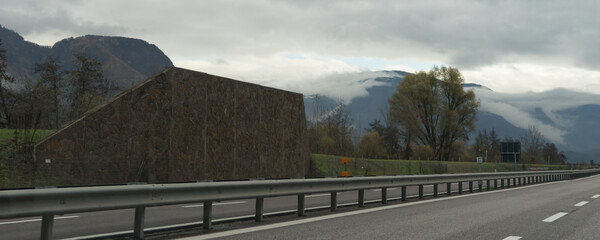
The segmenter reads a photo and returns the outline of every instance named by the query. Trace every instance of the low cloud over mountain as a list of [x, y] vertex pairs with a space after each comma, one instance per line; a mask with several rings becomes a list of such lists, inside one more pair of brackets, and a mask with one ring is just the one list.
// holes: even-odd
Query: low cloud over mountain
[[[591, 156], [585, 154], [585, 152], [592, 152], [600, 147], [596, 140], [600, 137], [600, 123], [596, 120], [600, 118], [600, 95], [575, 91], [567, 89], [555, 89], [550, 91], [513, 94], [495, 92], [487, 87], [476, 84], [464, 84], [465, 89], [473, 89], [481, 104], [476, 124], [477, 130], [494, 128], [502, 138], [506, 137], [519, 138], [524, 134], [529, 125], [534, 125], [544, 134], [548, 141], [556, 144], [560, 150], [566, 151], [572, 157], [569, 161], [588, 161]], [[384, 71], [358, 74], [348, 78], [347, 74], [328, 78], [331, 79], [345, 79], [341, 81], [337, 81], [328, 84], [336, 85], [336, 95], [329, 92], [322, 92], [322, 103], [327, 107], [333, 106], [340, 98], [340, 93], [346, 92], [347, 88], [354, 92], [368, 93], [343, 100], [347, 103], [350, 112], [355, 121], [356, 127], [361, 129], [368, 128], [368, 123], [378, 119], [382, 119], [381, 111], [388, 108], [387, 100], [395, 91], [398, 85], [408, 73], [396, 71]], [[308, 118], [313, 115], [314, 107], [312, 98], [308, 97], [305, 103]]]

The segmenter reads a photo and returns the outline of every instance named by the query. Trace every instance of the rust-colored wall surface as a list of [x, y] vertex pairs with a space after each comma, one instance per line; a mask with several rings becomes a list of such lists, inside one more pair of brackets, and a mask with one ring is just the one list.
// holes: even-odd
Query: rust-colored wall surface
[[105, 184], [137, 182], [174, 182], [204, 180], [226, 180], [231, 179], [304, 177], [309, 167], [309, 156], [303, 100], [303, 95], [177, 68], [170, 68], [148, 80], [39, 143], [35, 147], [36, 164], [41, 175], [41, 185], [72, 185]]

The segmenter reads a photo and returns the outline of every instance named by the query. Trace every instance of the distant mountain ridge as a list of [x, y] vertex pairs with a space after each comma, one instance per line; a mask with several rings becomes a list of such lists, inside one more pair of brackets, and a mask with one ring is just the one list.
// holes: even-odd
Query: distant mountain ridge
[[[565, 151], [571, 162], [588, 162], [598, 157], [596, 153], [600, 150], [600, 145], [597, 141], [600, 137], [600, 95], [588, 93], [582, 93], [564, 89], [559, 89], [538, 93], [508, 94], [496, 92], [482, 85], [471, 83], [466, 83], [462, 85], [466, 89], [473, 89], [477, 97], [481, 102], [476, 123], [476, 131], [472, 134], [471, 141], [478, 130], [490, 130], [494, 128], [501, 138], [508, 137], [518, 139], [525, 133], [528, 125], [536, 125], [547, 138], [558, 146], [559, 150]], [[363, 130], [369, 127], [368, 123], [372, 122], [376, 119], [384, 120], [380, 111], [388, 108], [388, 100], [396, 90], [399, 83], [403, 81], [405, 75], [410, 73], [398, 71], [382, 71], [379, 77], [373, 78], [370, 82], [385, 83], [365, 86], [368, 95], [354, 98], [347, 101], [347, 108], [355, 123], [355, 127]], [[314, 105], [313, 96], [306, 96], [305, 101], [306, 118], [311, 119], [314, 115]], [[330, 109], [340, 101], [332, 97], [320, 96], [320, 101], [325, 109]], [[368, 82], [364, 79], [357, 82]], [[339, 86], [340, 91], [345, 86]], [[600, 163], [600, 158], [595, 161]]]
[[43, 46], [27, 41], [17, 33], [0, 25], [0, 39], [3, 43], [2, 48], [6, 49], [8, 72], [18, 79], [37, 78], [33, 73], [35, 65], [44, 61], [48, 56], [52, 56], [57, 62], [63, 66], [63, 70], [71, 70], [73, 66], [74, 54], [82, 53], [101, 62], [103, 66], [105, 78], [114, 82], [116, 86], [124, 90], [172, 65], [171, 60], [156, 46], [139, 39], [89, 35], [73, 38], [64, 39], [56, 43], [51, 47]]

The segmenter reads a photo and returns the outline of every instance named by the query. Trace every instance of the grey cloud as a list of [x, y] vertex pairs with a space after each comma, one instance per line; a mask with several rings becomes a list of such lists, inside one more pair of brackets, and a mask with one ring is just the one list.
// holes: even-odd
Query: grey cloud
[[[125, 33], [132, 37], [140, 37], [157, 44], [168, 53], [181, 56], [204, 55], [227, 58], [234, 55], [245, 54], [258, 56], [284, 52], [311, 52], [329, 56], [356, 56], [390, 58], [438, 57], [443, 56], [448, 59], [429, 59], [435, 62], [446, 61], [454, 66], [472, 68], [510, 60], [516, 56], [527, 59], [555, 60], [564, 63], [574, 63], [590, 69], [600, 69], [599, 55], [600, 45], [595, 43], [599, 36], [597, 11], [600, 7], [600, 1], [552, 1], [436, 1], [432, 0], [414, 1], [295, 1], [237, 1], [233, 0], [213, 1], [108, 1], [54, 1], [50, 2], [8, 1], [12, 8], [3, 8], [0, 21], [20, 32], [61, 30], [76, 33], [120, 34]], [[21, 14], [32, 5], [37, 12], [33, 14]]]
[[[42, 34], [50, 32], [58, 32], [66, 34], [73, 34], [76, 36], [88, 34], [107, 35], [119, 35], [127, 32], [127, 27], [117, 25], [103, 24], [95, 20], [82, 19], [74, 17], [72, 12], [70, 12], [66, 6], [73, 5], [77, 5], [77, 1], [53, 2], [51, 6], [46, 6], [33, 1], [17, 1], [18, 3], [6, 8], [0, 9], [0, 22], [6, 27], [16, 30], [21, 34], [25, 35], [32, 34]], [[74, 36], [68, 35], [64, 38]]]

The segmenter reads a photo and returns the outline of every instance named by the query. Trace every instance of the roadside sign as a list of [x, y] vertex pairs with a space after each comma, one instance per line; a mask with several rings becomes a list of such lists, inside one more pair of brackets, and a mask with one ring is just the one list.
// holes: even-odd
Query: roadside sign
[[348, 171], [342, 171], [341, 174], [342, 177], [348, 177], [349, 175]]
[[482, 163], [483, 161], [483, 157], [477, 157], [477, 163]]
[[348, 158], [342, 158], [341, 161], [343, 163], [348, 163]]

